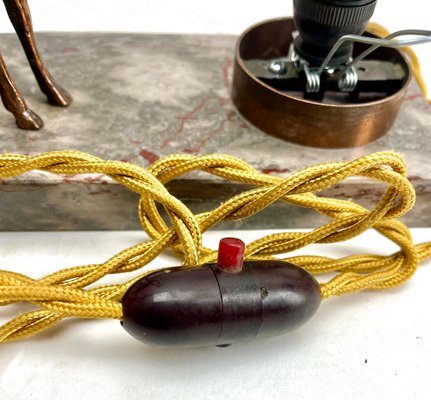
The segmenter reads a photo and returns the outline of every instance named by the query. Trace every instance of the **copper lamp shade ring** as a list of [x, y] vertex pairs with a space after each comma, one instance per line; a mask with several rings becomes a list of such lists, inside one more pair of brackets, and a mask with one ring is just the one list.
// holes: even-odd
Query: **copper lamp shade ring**
[[[398, 50], [387, 48], [379, 48], [366, 58], [372, 60], [389, 61], [402, 70], [403, 78], [392, 92], [371, 101], [347, 102], [339, 104], [310, 100], [273, 87], [253, 74], [246, 65], [249, 59], [267, 60], [287, 56], [292, 40], [292, 32], [296, 30], [293, 18], [283, 18], [263, 22], [251, 27], [241, 35], [237, 44], [235, 58], [232, 94], [232, 99], [238, 110], [249, 122], [264, 132], [291, 142], [309, 146], [325, 148], [343, 148], [361, 146], [373, 141], [386, 134], [393, 124], [407, 90], [411, 77], [410, 67], [405, 57]], [[358, 43], [355, 47], [355, 53], [362, 51], [367, 47]], [[375, 36], [367, 32], [367, 36]]]

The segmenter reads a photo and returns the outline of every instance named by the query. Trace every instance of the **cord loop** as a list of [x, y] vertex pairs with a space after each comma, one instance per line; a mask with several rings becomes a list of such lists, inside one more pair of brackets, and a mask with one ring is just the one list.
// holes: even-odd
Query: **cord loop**
[[[353, 255], [336, 260], [317, 256], [296, 256], [283, 259], [301, 266], [316, 275], [329, 272], [337, 272], [333, 278], [320, 284], [322, 298], [368, 289], [384, 289], [400, 285], [414, 274], [419, 262], [431, 256], [431, 243], [413, 245], [409, 229], [400, 221], [395, 219], [409, 211], [414, 206], [415, 196], [413, 187], [407, 178], [406, 166], [401, 155], [391, 152], [380, 152], [349, 162], [340, 162], [315, 165], [284, 178], [264, 174], [235, 157], [217, 154], [204, 156], [176, 155], [160, 159], [147, 169], [123, 162], [108, 161], [77, 151], [56, 151], [33, 156], [14, 154], [0, 154], [0, 179], [7, 179], [35, 169], [51, 173], [71, 175], [96, 173], [106, 175], [140, 196], [138, 214], [142, 227], [151, 239], [133, 246], [115, 255], [104, 263], [73, 267], [57, 271], [38, 280], [10, 271], [0, 271], [0, 307], [25, 300], [39, 308], [16, 317], [0, 327], [0, 341], [11, 341], [30, 336], [47, 329], [65, 317], [122, 319], [120, 299], [129, 286], [146, 274], [125, 283], [87, 288], [108, 274], [126, 273], [142, 268], [167, 248], [171, 248], [182, 257], [184, 266], [195, 266], [217, 260], [217, 251], [202, 247], [202, 234], [220, 221], [246, 218], [279, 201], [292, 205], [312, 209], [332, 220], [310, 232], [288, 232], [269, 235], [246, 245], [245, 256], [247, 260], [275, 259], [275, 255], [286, 253], [313, 243], [332, 243], [350, 239], [372, 227], [401, 248], [398, 252], [390, 256], [376, 255]], [[193, 172], [208, 173], [223, 179], [249, 185], [253, 188], [234, 196], [214, 209], [195, 215], [178, 199], [168, 192], [165, 186], [169, 181]], [[385, 184], [387, 188], [373, 209], [369, 210], [350, 201], [329, 198], [317, 193], [353, 176], [365, 177]], [[162, 206], [171, 222], [169, 227], [158, 210], [157, 204]]]

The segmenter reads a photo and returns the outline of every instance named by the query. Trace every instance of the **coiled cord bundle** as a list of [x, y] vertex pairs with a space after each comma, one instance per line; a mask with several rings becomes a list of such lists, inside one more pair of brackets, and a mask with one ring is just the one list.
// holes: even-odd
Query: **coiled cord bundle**
[[[34, 170], [68, 175], [96, 173], [106, 175], [140, 196], [138, 212], [142, 227], [152, 239], [121, 251], [103, 264], [93, 264], [60, 270], [37, 280], [21, 274], [4, 270], [0, 271], [0, 307], [23, 301], [34, 304], [36, 310], [17, 316], [0, 327], [0, 341], [6, 342], [31, 336], [47, 329], [65, 317], [122, 319], [121, 296], [138, 278], [119, 284], [86, 288], [108, 274], [118, 274], [137, 270], [156, 258], [165, 248], [172, 248], [183, 260], [183, 266], [196, 266], [216, 260], [218, 252], [202, 247], [202, 234], [220, 221], [246, 218], [257, 213], [277, 201], [311, 209], [330, 218], [330, 222], [309, 232], [290, 232], [268, 235], [247, 245], [245, 253], [246, 260], [266, 260], [313, 243], [331, 243], [348, 240], [372, 227], [400, 247], [398, 252], [390, 256], [374, 255], [355, 255], [336, 260], [327, 257], [309, 256], [288, 257], [284, 259], [302, 267], [315, 275], [333, 271], [338, 273], [327, 282], [320, 284], [322, 298], [368, 289], [385, 289], [400, 285], [413, 275], [421, 261], [431, 256], [431, 242], [414, 245], [409, 230], [398, 218], [410, 210], [415, 203], [415, 192], [407, 177], [405, 162], [400, 154], [389, 152], [380, 152], [349, 162], [335, 162], [316, 165], [282, 178], [261, 173], [238, 158], [218, 154], [201, 156], [175, 155], [162, 158], [148, 168], [117, 161], [108, 161], [77, 151], [55, 151], [34, 156], [0, 154], [0, 179], [6, 179]], [[197, 170], [231, 181], [252, 185], [254, 188], [234, 196], [213, 210], [195, 215], [179, 200], [170, 194], [165, 186], [171, 180]], [[388, 187], [372, 211], [350, 201], [322, 197], [317, 193], [351, 176], [359, 176], [382, 182]], [[167, 225], [157, 209], [157, 202], [165, 209], [171, 224]]]

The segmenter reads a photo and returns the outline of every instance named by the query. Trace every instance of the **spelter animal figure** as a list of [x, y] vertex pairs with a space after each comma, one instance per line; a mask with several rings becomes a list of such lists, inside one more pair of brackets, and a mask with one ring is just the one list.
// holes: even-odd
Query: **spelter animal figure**
[[[19, 38], [34, 74], [41, 90], [46, 95], [49, 102], [53, 105], [66, 107], [71, 103], [72, 99], [71, 95], [59, 85], [55, 81], [43, 63], [37, 48], [33, 30], [30, 11], [27, 0], [3, 0], [10, 19]], [[18, 126], [23, 129], [39, 129], [43, 126], [43, 122], [41, 118], [27, 106], [26, 102], [11, 77], [8, 71], [3, 57], [0, 50], [0, 92], [1, 98], [6, 109], [14, 115]]]

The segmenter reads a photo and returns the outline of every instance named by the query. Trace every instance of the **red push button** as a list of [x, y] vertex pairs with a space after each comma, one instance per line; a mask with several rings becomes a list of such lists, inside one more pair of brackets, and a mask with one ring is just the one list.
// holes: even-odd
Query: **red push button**
[[243, 261], [244, 257], [245, 245], [243, 241], [237, 238], [222, 238], [219, 243], [218, 260], [218, 267], [225, 272], [236, 273], [242, 271]]

